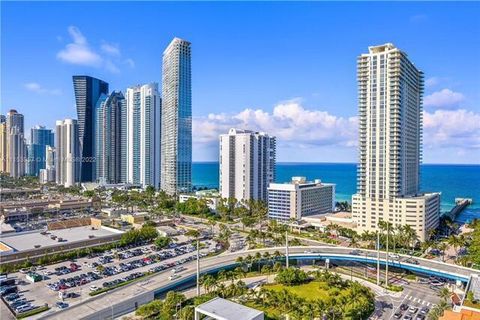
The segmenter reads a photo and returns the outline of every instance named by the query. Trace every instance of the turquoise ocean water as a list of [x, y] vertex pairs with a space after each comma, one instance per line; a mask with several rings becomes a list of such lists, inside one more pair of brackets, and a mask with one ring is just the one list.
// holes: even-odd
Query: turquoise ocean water
[[[426, 164], [421, 166], [421, 191], [440, 191], [442, 194], [441, 199], [442, 211], [449, 211], [454, 205], [454, 198], [461, 197], [473, 198], [474, 204], [468, 207], [458, 218], [459, 222], [464, 222], [475, 218], [480, 218], [480, 165], [436, 165]], [[356, 164], [342, 163], [277, 163], [277, 182], [286, 182], [290, 180], [292, 176], [304, 176], [311, 180], [318, 178], [325, 182], [335, 183], [337, 201], [351, 200], [351, 195], [356, 192]], [[198, 187], [218, 188], [218, 177], [219, 173], [218, 162], [193, 162], [193, 184]]]

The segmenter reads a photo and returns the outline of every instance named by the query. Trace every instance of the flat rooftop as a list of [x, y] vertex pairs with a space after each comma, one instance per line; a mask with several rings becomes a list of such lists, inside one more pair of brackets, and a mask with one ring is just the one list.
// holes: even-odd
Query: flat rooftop
[[196, 307], [195, 310], [196, 314], [198, 312], [214, 319], [231, 320], [235, 320], [240, 319], [244, 320], [255, 319], [263, 318], [263, 312], [228, 300], [217, 297]]
[[[79, 241], [88, 240], [90, 235], [92, 235], [96, 238], [100, 238], [116, 234], [115, 232], [104, 228], [96, 229], [92, 230], [91, 226], [83, 226], [81, 227], [76, 227], [64, 229], [48, 231], [48, 234], [42, 235], [39, 231], [15, 233], [2, 235], [1, 240], [2, 243], [12, 248], [16, 251], [23, 251], [33, 249], [35, 249], [34, 245], [40, 245], [42, 248], [47, 247], [60, 245]], [[64, 242], [59, 242], [50, 238], [51, 234], [64, 239]]]

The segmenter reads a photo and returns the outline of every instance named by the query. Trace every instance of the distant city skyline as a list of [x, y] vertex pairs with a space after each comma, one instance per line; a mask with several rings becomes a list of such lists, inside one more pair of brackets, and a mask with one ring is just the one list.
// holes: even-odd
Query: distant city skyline
[[[480, 44], [471, 40], [479, 37], [479, 3], [348, 3], [302, 3], [146, 3], [141, 6], [130, 3], [55, 3], [55, 12], [45, 3], [2, 2], [2, 9], [2, 90], [2, 114], [13, 108], [25, 115], [25, 131], [27, 138], [31, 127], [38, 124], [54, 129], [56, 119], [77, 118], [71, 80], [71, 75], [84, 74], [109, 82], [111, 90], [124, 90], [132, 85], [161, 81], [161, 55], [166, 44], [175, 36], [190, 40], [195, 57], [192, 61], [193, 121], [193, 161], [216, 161], [218, 157], [218, 135], [231, 127], [264, 131], [277, 137], [277, 162], [357, 162], [357, 125], [356, 56], [367, 47], [391, 42], [406, 52], [425, 74], [424, 123], [424, 163], [478, 163], [480, 158], [480, 63], [477, 58], [480, 54]], [[136, 23], [129, 25], [100, 18], [106, 10], [112, 14], [128, 11]], [[178, 19], [179, 11], [189, 19]]]

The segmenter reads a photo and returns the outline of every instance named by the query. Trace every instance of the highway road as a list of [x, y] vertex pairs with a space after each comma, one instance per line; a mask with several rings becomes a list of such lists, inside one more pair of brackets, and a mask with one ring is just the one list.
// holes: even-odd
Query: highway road
[[[196, 262], [192, 261], [184, 265], [186, 269], [179, 273], [181, 277], [172, 281], [168, 280], [171, 272], [167, 270], [149, 277], [139, 282], [135, 282], [131, 284], [91, 298], [69, 308], [53, 313], [41, 315], [37, 318], [66, 320], [79, 319], [110, 319], [130, 312], [137, 307], [154, 299], [155, 296], [176, 288], [194, 280], [196, 272]], [[352, 260], [376, 263], [376, 251], [355, 249], [355, 254], [352, 248], [324, 246], [289, 247], [290, 259], [311, 259], [316, 257], [343, 260]], [[420, 258], [415, 258], [418, 264], [404, 262], [410, 257], [401, 255], [397, 261], [389, 261], [389, 265], [416, 271], [422, 271], [426, 273], [466, 282], [471, 274], [479, 271]], [[233, 267], [238, 256], [255, 255], [256, 252], [269, 252], [273, 254], [276, 250], [283, 254], [286, 247], [257, 249], [225, 254], [201, 260], [201, 273], [213, 272], [228, 267]], [[386, 253], [380, 253], [381, 263], [385, 263]]]

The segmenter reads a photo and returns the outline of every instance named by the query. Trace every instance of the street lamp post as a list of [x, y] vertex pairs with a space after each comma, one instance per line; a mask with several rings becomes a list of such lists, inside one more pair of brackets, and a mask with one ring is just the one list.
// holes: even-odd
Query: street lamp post
[[388, 221], [387, 224], [387, 229], [386, 246], [386, 263], [385, 280], [385, 285], [387, 289], [388, 287], [388, 272], [389, 254], [389, 227], [390, 223]]
[[380, 285], [380, 234], [377, 230], [377, 285]]
[[289, 268], [289, 255], [288, 238], [288, 232], [286, 229], [285, 233], [286, 243], [286, 268]]
[[199, 240], [197, 236], [197, 254], [196, 269], [196, 292], [198, 297], [200, 294], [200, 279], [199, 281], [200, 275], [200, 258], [199, 251], [200, 249], [199, 244]]

